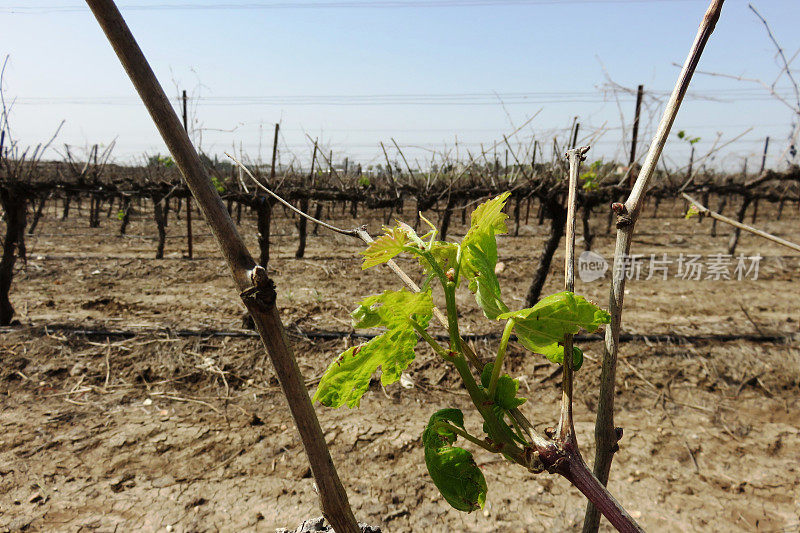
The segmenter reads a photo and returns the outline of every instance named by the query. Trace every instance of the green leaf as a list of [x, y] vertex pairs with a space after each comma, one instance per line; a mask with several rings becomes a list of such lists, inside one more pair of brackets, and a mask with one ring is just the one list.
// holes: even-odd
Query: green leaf
[[517, 322], [526, 321], [532, 324], [537, 324], [536, 329], [554, 341], [562, 339], [566, 333], [575, 333], [582, 328], [590, 332], [597, 330], [599, 326], [610, 322], [610, 314], [584, 298], [569, 291], [564, 291], [549, 296], [541, 300], [533, 307], [498, 315], [497, 320], [506, 320], [513, 317]]
[[[563, 362], [563, 348], [560, 344], [568, 333], [573, 334], [582, 329], [592, 332], [598, 329], [601, 324], [610, 323], [610, 314], [582, 297], [565, 291], [543, 299], [533, 307], [517, 311], [504, 313], [497, 316], [498, 320], [515, 318], [515, 329], [519, 341], [530, 350], [544, 355], [553, 362]], [[577, 348], [573, 354], [576, 370], [582, 364], [583, 353]]]
[[[520, 434], [516, 433], [508, 423], [505, 417], [509, 414], [501, 405], [493, 404], [491, 409], [498, 422], [499, 428], [502, 434], [502, 439], [509, 441], [514, 440], [525, 446], [528, 444]], [[484, 422], [482, 428], [485, 433], [489, 434], [489, 426], [487, 422]], [[504, 455], [509, 461], [514, 462], [513, 458], [505, 454]]]
[[[455, 268], [457, 264], [458, 244], [440, 241], [434, 241], [429, 251], [437, 262], [441, 269], [445, 272], [450, 268]], [[427, 263], [423, 261], [422, 262], [427, 268]]]
[[[468, 249], [471, 244], [477, 245], [492, 257], [492, 272], [497, 260], [496, 245], [494, 241], [494, 235], [508, 231], [505, 222], [507, 215], [502, 212], [506, 198], [511, 194], [507, 192], [478, 206], [471, 215], [471, 225], [460, 246], [458, 244], [440, 241], [432, 241], [426, 248], [444, 273], [451, 268], [457, 269], [459, 249], [461, 250], [461, 271], [458, 276], [458, 282], [465, 277], [469, 279], [477, 275], [477, 271], [472, 265], [472, 258]], [[423, 257], [419, 257], [420, 262], [427, 276], [432, 276], [431, 268]], [[434, 232], [436, 228], [431, 224]], [[422, 217], [426, 222], [430, 223]]]
[[380, 314], [377, 309], [374, 308], [370, 305], [365, 305], [365, 303], [361, 303], [355, 310], [350, 313], [352, 319], [351, 323], [354, 329], [367, 329], [380, 326], [382, 321]]
[[506, 199], [510, 196], [510, 192], [505, 192], [495, 198], [481, 204], [472, 212], [470, 228], [462, 241], [462, 247], [466, 247], [471, 241], [471, 238], [475, 235], [483, 233], [487, 233], [494, 235], [505, 233], [508, 231], [505, 221], [509, 216], [502, 212], [504, 208]]
[[456, 509], [465, 512], [470, 512], [483, 508], [488, 488], [483, 474], [469, 451], [451, 445], [457, 440], [457, 434], [437, 423], [444, 421], [463, 429], [464, 425], [462, 412], [457, 409], [443, 409], [433, 414], [423, 434], [425, 460], [428, 471], [438, 490], [449, 504]]
[[217, 191], [217, 192], [221, 194], [225, 192], [226, 191], [226, 187], [225, 186], [220, 180], [217, 176], [211, 176], [211, 180], [213, 185]]
[[499, 282], [495, 273], [498, 256], [495, 235], [507, 232], [506, 221], [507, 215], [502, 210], [510, 193], [506, 192], [493, 199], [482, 204], [472, 213], [471, 226], [462, 242], [461, 275], [470, 281], [469, 289], [475, 294], [477, 302], [487, 318], [494, 319], [500, 314], [508, 311], [508, 307], [503, 303], [500, 292]]
[[700, 211], [699, 210], [694, 204], [690, 205], [684, 217], [685, 219], [689, 219], [695, 216], [699, 215]]
[[465, 261], [463, 263], [463, 275], [470, 280], [469, 288], [475, 295], [476, 301], [483, 311], [485, 316], [492, 320], [496, 319], [500, 314], [508, 312], [508, 308], [502, 300], [498, 278], [495, 273], [495, 267], [497, 263], [497, 254], [495, 237], [484, 233], [480, 239], [475, 239], [466, 249]]
[[347, 404], [350, 408], [358, 406], [361, 398], [368, 388], [371, 377], [377, 369], [381, 367], [381, 384], [387, 386], [399, 380], [402, 373], [415, 357], [414, 349], [418, 340], [416, 331], [409, 321], [410, 317], [423, 327], [427, 327], [431, 317], [433, 304], [430, 290], [414, 294], [404, 289], [399, 291], [387, 291], [380, 295], [368, 297], [352, 314], [354, 327], [386, 327], [387, 331], [364, 344], [352, 347], [340, 355], [328, 368], [322, 378], [313, 399], [327, 406], [337, 408]]
[[414, 317], [416, 321], [426, 328], [431, 316], [433, 303], [430, 291], [414, 293], [404, 289], [397, 291], [386, 291], [380, 295], [376, 295], [365, 298], [356, 310], [351, 314], [354, 318], [361, 308], [368, 308], [370, 315], [377, 314], [378, 324], [367, 326], [353, 325], [358, 328], [382, 326], [391, 329], [397, 328], [410, 329], [407, 318]]
[[402, 228], [398, 226], [393, 228], [384, 228], [386, 233], [371, 243], [365, 251], [359, 253], [365, 257], [362, 265], [362, 270], [387, 262], [404, 251], [404, 246], [408, 244], [410, 239], [406, 231]]
[[[538, 347], [536, 349], [530, 348], [531, 350], [544, 356], [553, 363], [562, 364], [564, 355], [564, 347], [558, 343], [554, 343], [550, 345]], [[573, 346], [573, 369], [577, 371], [581, 368], [584, 359], [582, 350], [577, 347]]]
[[[457, 259], [459, 246], [457, 244], [441, 241], [434, 241], [430, 243], [428, 251], [442, 272], [446, 272], [451, 268], [456, 268], [457, 264]], [[417, 255], [420, 264], [426, 276], [426, 280], [434, 279], [436, 275], [425, 257]]]
[[526, 398], [518, 398], [517, 394], [519, 387], [519, 381], [506, 374], [501, 376], [498, 380], [496, 395], [495, 400], [499, 406], [506, 410], [514, 409], [520, 406], [526, 402]]
[[[495, 404], [506, 410], [510, 410], [519, 407], [528, 400], [525, 398], [518, 398], [517, 394], [519, 387], [519, 381], [511, 378], [508, 374], [504, 374], [499, 377], [494, 400]], [[481, 374], [481, 384], [484, 389], [489, 389], [494, 363], [488, 363], [484, 368]]]

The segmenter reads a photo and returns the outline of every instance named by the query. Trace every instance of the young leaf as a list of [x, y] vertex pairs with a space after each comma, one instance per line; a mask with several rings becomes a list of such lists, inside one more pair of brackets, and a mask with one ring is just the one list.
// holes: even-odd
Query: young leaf
[[[560, 343], [555, 343], [545, 346], [527, 346], [520, 335], [520, 340], [527, 348], [536, 353], [543, 355], [553, 363], [562, 364], [564, 355], [564, 348]], [[573, 348], [573, 369], [576, 371], [580, 369], [584, 359], [582, 350], [574, 345]]]
[[457, 510], [468, 512], [483, 508], [488, 490], [485, 479], [469, 451], [451, 445], [457, 440], [457, 434], [437, 424], [444, 421], [463, 429], [464, 425], [462, 412], [457, 409], [443, 409], [433, 414], [423, 434], [425, 460], [428, 471], [438, 490], [449, 504]]
[[[567, 333], [574, 334], [582, 328], [590, 332], [595, 331], [599, 326], [610, 322], [610, 315], [583, 297], [564, 291], [543, 299], [531, 308], [501, 314], [497, 316], [498, 320], [515, 318], [515, 329], [519, 341], [530, 350], [544, 355], [553, 362], [563, 362], [563, 347], [559, 345]], [[573, 351], [573, 359], [576, 369], [582, 364], [583, 355], [581, 350]]]
[[352, 314], [355, 327], [386, 327], [387, 331], [364, 344], [350, 348], [339, 356], [324, 373], [313, 399], [327, 406], [337, 408], [346, 404], [350, 407], [357, 407], [363, 394], [367, 391], [372, 374], [381, 366], [381, 384], [387, 386], [399, 380], [402, 373], [415, 357], [414, 349], [418, 340], [417, 333], [407, 319], [412, 318], [423, 327], [427, 327], [431, 317], [433, 304], [430, 291], [417, 293], [402, 290], [398, 291], [387, 291], [382, 294], [365, 299]]
[[506, 199], [510, 196], [510, 192], [505, 192], [491, 200], [485, 202], [480, 205], [472, 212], [470, 228], [462, 241], [462, 247], [466, 247], [471, 241], [474, 236], [484, 233], [488, 233], [494, 236], [508, 231], [505, 221], [509, 216], [502, 212]]
[[[430, 291], [413, 293], [405, 289], [397, 291], [386, 291], [379, 295], [375, 295], [365, 298], [356, 310], [350, 314], [354, 319], [354, 327], [359, 328], [382, 326], [390, 329], [397, 328], [410, 328], [407, 319], [411, 316], [415, 316], [417, 322], [426, 327], [431, 316], [433, 304]], [[362, 310], [367, 308], [369, 316], [374, 315], [378, 318], [370, 318], [369, 322], [377, 322], [372, 325], [364, 326], [356, 324], [357, 316], [361, 316]]]
[[[500, 406], [503, 410], [510, 410], [519, 407], [528, 400], [525, 398], [518, 398], [517, 394], [519, 387], [519, 381], [511, 378], [508, 374], [504, 374], [499, 377], [494, 400], [496, 405]], [[492, 371], [495, 363], [488, 363], [484, 368], [481, 374], [481, 384], [484, 389], [488, 389], [490, 385]]]
[[583, 297], [568, 291], [564, 291], [547, 297], [539, 301], [534, 307], [506, 313], [497, 316], [497, 320], [506, 320], [513, 317], [517, 322], [526, 321], [536, 325], [535, 329], [542, 335], [555, 341], [561, 340], [566, 333], [575, 333], [582, 328], [590, 332], [597, 330], [599, 326], [611, 322], [609, 313], [590, 302]]
[[469, 288], [475, 295], [476, 301], [483, 311], [485, 316], [491, 320], [496, 319], [498, 315], [508, 312], [508, 308], [502, 300], [498, 278], [495, 273], [495, 267], [497, 263], [497, 256], [495, 236], [487, 234], [482, 234], [480, 239], [473, 239], [474, 242], [469, 244], [466, 250], [465, 261], [462, 262], [464, 276], [470, 280]]
[[[494, 235], [507, 231], [505, 220], [508, 216], [501, 212], [505, 205], [505, 200], [511, 193], [505, 193], [482, 204], [475, 209], [471, 216], [471, 226], [464, 238], [460, 248], [458, 244], [439, 241], [432, 241], [427, 249], [444, 273], [450, 268], [457, 268], [459, 247], [462, 255], [461, 262], [461, 272], [458, 277], [459, 284], [462, 277], [469, 279], [477, 275], [476, 269], [471, 265], [472, 259], [468, 248], [470, 244], [476, 244], [486, 252], [492, 265], [492, 272], [497, 260], [496, 245], [494, 241]], [[431, 277], [430, 267], [424, 259], [420, 257], [420, 262], [427, 275]], [[488, 242], [490, 238], [493, 251], [490, 251]]]
[[519, 381], [510, 377], [507, 374], [500, 377], [497, 384], [496, 398], [495, 400], [499, 406], [506, 410], [514, 409], [526, 402], [526, 398], [518, 398], [517, 394], [519, 387]]
[[470, 227], [462, 242], [461, 275], [470, 281], [469, 290], [475, 294], [477, 302], [488, 318], [495, 319], [497, 315], [508, 311], [507, 306], [503, 303], [500, 292], [499, 282], [494, 270], [497, 263], [497, 254], [496, 235], [507, 232], [506, 221], [507, 216], [502, 210], [510, 193], [506, 192], [493, 199], [478, 206], [472, 214]]
[[[457, 265], [458, 244], [441, 241], [433, 241], [430, 246], [429, 250], [430, 254], [443, 272], [447, 272], [451, 268], [455, 268]], [[427, 275], [432, 277], [434, 274], [426, 259], [420, 256], [417, 256], [419, 260], [420, 264]]]
[[371, 243], [365, 251], [359, 253], [365, 257], [362, 265], [362, 270], [387, 262], [403, 252], [405, 245], [409, 243], [409, 237], [406, 231], [398, 226], [393, 228], [384, 228], [386, 233]]

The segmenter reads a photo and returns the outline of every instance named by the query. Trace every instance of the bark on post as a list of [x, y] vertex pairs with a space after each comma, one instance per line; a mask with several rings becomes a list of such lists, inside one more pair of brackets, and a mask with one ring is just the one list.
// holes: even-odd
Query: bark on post
[[635, 116], [632, 131], [631, 147], [629, 161], [629, 165], [628, 188], [632, 187], [634, 182], [633, 166], [636, 159], [636, 154], [638, 134], [640, 121], [641, 106], [643, 97], [643, 86], [641, 83], [637, 89], [637, 94], [635, 112]]

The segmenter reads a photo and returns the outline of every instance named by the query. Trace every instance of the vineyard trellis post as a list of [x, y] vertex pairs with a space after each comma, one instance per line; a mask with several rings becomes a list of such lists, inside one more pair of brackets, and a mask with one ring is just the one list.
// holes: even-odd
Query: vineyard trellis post
[[639, 84], [637, 90], [637, 94], [634, 119], [632, 130], [631, 148], [630, 152], [629, 163], [628, 187], [632, 189], [634, 181], [633, 166], [635, 162], [636, 158], [637, 143], [640, 120], [640, 115], [644, 89], [643, 84]]
[[274, 284], [263, 267], [256, 265], [205, 170], [197, 154], [163, 90], [113, 0], [86, 0], [93, 13], [137, 90], [186, 180], [217, 240], [243, 301], [251, 315], [272, 362], [302, 441], [318, 488], [323, 513], [338, 533], [355, 533], [360, 531], [349, 504], [346, 492], [335, 468], [301, 373], [287, 340], [277, 307]]
[[[260, 264], [266, 269], [268, 267], [270, 256], [270, 236], [272, 212], [274, 202], [270, 196], [258, 196], [257, 213], [257, 224], [258, 238], [260, 253]], [[276, 122], [274, 130], [274, 137], [272, 150], [269, 183], [273, 188], [276, 175], [276, 164], [278, 152], [278, 142], [279, 138], [280, 124]]]
[[[303, 188], [302, 195], [299, 202], [299, 209], [304, 213], [308, 211], [310, 190], [314, 187], [315, 181], [315, 169], [318, 147], [315, 141], [313, 150], [310, 173], [308, 178], [309, 186]], [[298, 234], [299, 240], [298, 247], [295, 254], [295, 258], [304, 258], [307, 239], [307, 219], [304, 217], [299, 217], [297, 223]]]

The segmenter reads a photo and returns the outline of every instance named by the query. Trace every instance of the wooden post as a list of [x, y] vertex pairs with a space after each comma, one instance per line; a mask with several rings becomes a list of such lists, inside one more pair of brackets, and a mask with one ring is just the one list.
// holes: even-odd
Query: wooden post
[[[307, 219], [301, 215], [297, 221], [297, 225], [299, 237], [299, 244], [295, 256], [296, 258], [300, 258], [304, 257], [307, 237]], [[316, 158], [318, 147], [316, 141], [313, 150], [310, 174], [309, 178], [313, 189]], [[302, 212], [307, 213], [309, 204], [309, 189], [306, 189], [305, 194], [300, 200], [299, 204], [299, 208]]]
[[[760, 169], [759, 176], [763, 175], [765, 168], [770, 138], [766, 136]], [[758, 209], [759, 203], [759, 199], [757, 196], [753, 202], [753, 210], [751, 218], [751, 223], [755, 223], [757, 219]]]
[[570, 147], [571, 149], [575, 149], [577, 145], [577, 141], [579, 132], [580, 124], [581, 123], [577, 122], [577, 116], [574, 124], [572, 134], [572, 138], [570, 143]]
[[292, 414], [316, 481], [324, 515], [338, 533], [356, 533], [360, 531], [334, 465], [302, 375], [287, 340], [277, 307], [274, 285], [262, 267], [257, 266], [224, 206], [178, 118], [113, 0], [86, 0], [141, 97], [210, 225], [230, 269], [233, 280], [251, 316], [270, 357]]
[[761, 165], [760, 170], [760, 174], [764, 172], [768, 150], [770, 139], [768, 135], [765, 140], [764, 148], [763, 152]]
[[[259, 259], [259, 264], [267, 270], [270, 257], [270, 245], [271, 217], [274, 202], [271, 196], [258, 196], [256, 206], [257, 214], [257, 227], [259, 248], [260, 252]], [[273, 188], [276, 174], [276, 165], [278, 149], [279, 129], [279, 123], [275, 123], [271, 162], [270, 173], [268, 186]]]
[[628, 186], [632, 188], [634, 181], [633, 168], [636, 158], [636, 154], [641, 107], [643, 96], [643, 85], [639, 84], [637, 91], [637, 95], [634, 120], [633, 124], [632, 133], [631, 148], [629, 162], [629, 167]]

